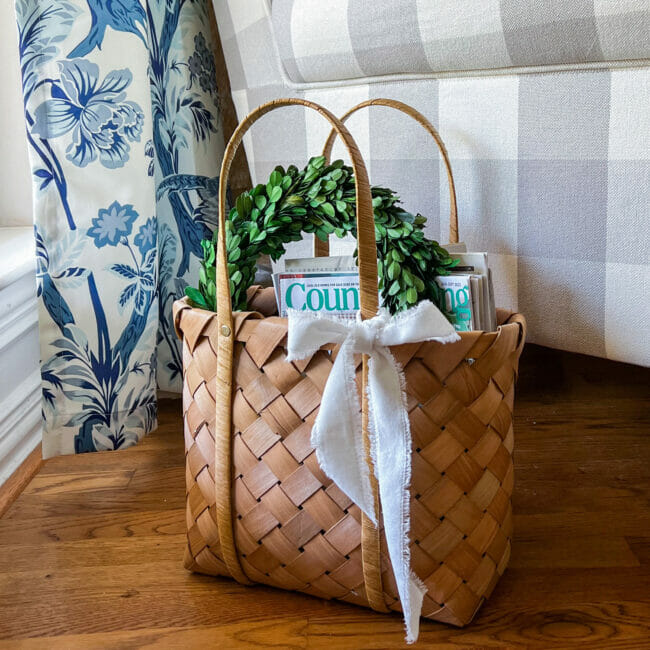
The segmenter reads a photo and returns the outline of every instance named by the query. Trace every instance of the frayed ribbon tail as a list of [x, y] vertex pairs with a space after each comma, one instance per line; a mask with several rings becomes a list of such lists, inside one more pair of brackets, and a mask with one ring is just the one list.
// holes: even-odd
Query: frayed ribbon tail
[[378, 484], [387, 546], [403, 611], [407, 643], [413, 643], [418, 637], [423, 600], [427, 588], [410, 569], [410, 493], [412, 440], [407, 408], [404, 374], [389, 350], [390, 346], [432, 340], [446, 343], [459, 339], [453, 327], [432, 303], [424, 301], [412, 308], [393, 317], [383, 308], [376, 317], [353, 323], [333, 320], [320, 314], [308, 316], [289, 311], [288, 359], [303, 359], [327, 343], [341, 344], [323, 392], [320, 408], [312, 432], [312, 445], [323, 470], [374, 523], [378, 520], [370, 483], [370, 473], [364, 450], [360, 407], [356, 389], [354, 354], [369, 355], [367, 392], [368, 396], [371, 453]]

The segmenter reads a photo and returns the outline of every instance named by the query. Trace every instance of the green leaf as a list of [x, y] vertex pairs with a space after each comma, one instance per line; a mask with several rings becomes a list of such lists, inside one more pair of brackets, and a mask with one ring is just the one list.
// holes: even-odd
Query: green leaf
[[304, 204], [305, 202], [303, 197], [294, 193], [286, 198], [286, 204], [290, 206], [300, 206]]
[[333, 218], [335, 215], [335, 210], [333, 206], [329, 203], [327, 202], [323, 202], [320, 207], [329, 217]]
[[406, 295], [406, 299], [409, 304], [415, 304], [417, 301], [417, 292], [415, 288], [411, 287], [407, 290]]
[[400, 285], [398, 280], [395, 280], [391, 285], [388, 292], [389, 296], [393, 296], [399, 292], [400, 290]]
[[259, 210], [263, 210], [267, 203], [267, 201], [266, 197], [262, 195], [259, 195], [255, 197], [255, 203], [257, 207]]
[[400, 273], [400, 266], [398, 262], [394, 261], [388, 266], [387, 272], [390, 280], [394, 280], [395, 278], [399, 277]]
[[271, 174], [269, 178], [269, 183], [273, 186], [278, 186], [282, 183], [283, 179], [283, 175], [278, 171], [276, 170], [271, 173]]
[[282, 188], [279, 186], [275, 186], [272, 190], [269, 196], [269, 200], [272, 202], [276, 202], [281, 198], [282, 194]]
[[236, 208], [239, 216], [245, 218], [248, 213], [246, 210], [246, 194], [242, 193], [237, 197], [236, 204]]
[[200, 291], [192, 287], [189, 286], [185, 288], [185, 293], [188, 298], [197, 306], [204, 309], [209, 309], [208, 305]]
[[[241, 241], [241, 235], [234, 235], [232, 236], [226, 236], [226, 247], [228, 251], [229, 251], [239, 246], [239, 244]], [[212, 253], [214, 253], [214, 249], [212, 249]]]

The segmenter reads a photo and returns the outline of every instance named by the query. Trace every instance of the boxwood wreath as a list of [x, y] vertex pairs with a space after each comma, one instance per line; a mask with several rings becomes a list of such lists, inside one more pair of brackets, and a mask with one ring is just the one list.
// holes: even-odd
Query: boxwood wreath
[[[245, 311], [247, 307], [246, 291], [254, 281], [257, 259], [264, 254], [276, 262], [285, 252], [285, 244], [302, 239], [303, 233], [312, 233], [324, 241], [332, 233], [341, 238], [349, 233], [356, 238], [355, 199], [355, 182], [352, 168], [337, 160], [327, 165], [324, 156], [311, 158], [304, 169], [276, 167], [267, 182], [239, 195], [226, 220], [226, 243], [233, 310]], [[457, 263], [438, 242], [426, 239], [423, 230], [426, 219], [419, 214], [413, 215], [399, 207], [399, 198], [390, 188], [372, 187], [378, 262], [378, 282], [384, 306], [393, 314], [428, 298], [444, 312], [444, 293], [435, 281], [435, 275], [447, 275]], [[186, 287], [186, 294], [196, 307], [216, 311], [216, 233], [211, 238], [202, 240], [203, 255], [198, 288]]]

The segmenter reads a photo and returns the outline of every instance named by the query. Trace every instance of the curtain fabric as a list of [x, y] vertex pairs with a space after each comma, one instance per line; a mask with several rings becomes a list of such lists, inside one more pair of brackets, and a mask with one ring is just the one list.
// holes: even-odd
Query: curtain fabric
[[213, 229], [219, 166], [223, 147], [209, 2], [199, 0], [15, 0], [27, 133], [32, 166], [43, 394], [43, 456], [122, 448], [132, 445], [156, 426], [156, 388], [180, 392], [182, 359], [171, 320], [171, 304], [198, 275], [198, 260], [202, 255], [200, 240]]

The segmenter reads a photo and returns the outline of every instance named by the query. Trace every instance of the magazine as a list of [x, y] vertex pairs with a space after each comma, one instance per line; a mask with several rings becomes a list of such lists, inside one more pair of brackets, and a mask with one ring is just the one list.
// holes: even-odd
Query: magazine
[[[304, 311], [323, 312], [348, 319], [356, 318], [360, 303], [358, 270], [353, 256], [333, 256], [312, 258], [286, 259], [284, 270], [273, 274], [272, 278], [280, 315], [286, 317], [288, 308]], [[470, 331], [475, 330], [496, 331], [496, 313], [491, 271], [488, 264], [488, 255], [484, 252], [468, 252], [465, 243], [449, 245], [451, 257], [459, 261], [449, 276], [436, 276], [436, 281], [445, 293], [447, 315], [457, 331]]]
[[466, 252], [462, 253], [451, 253], [452, 258], [459, 260], [459, 265], [469, 265], [473, 267], [473, 272], [481, 278], [481, 283], [480, 318], [480, 329], [487, 331], [492, 331], [496, 330], [496, 309], [493, 296], [493, 289], [492, 296], [490, 291], [491, 275], [488, 263], [488, 254], [485, 252]]
[[452, 271], [452, 275], [461, 275], [470, 274], [475, 278], [470, 280], [473, 290], [472, 301], [475, 318], [473, 323], [474, 329], [480, 329], [486, 331], [495, 331], [497, 327], [496, 318], [496, 308], [494, 298], [494, 291], [491, 270], [488, 263], [488, 254], [484, 252], [468, 252], [465, 242], [456, 244], [447, 244], [442, 246], [449, 251], [451, 257], [458, 260], [458, 264]]
[[273, 280], [280, 317], [286, 317], [288, 308], [304, 311], [319, 312], [323, 311], [339, 317], [354, 319], [360, 307], [359, 284], [358, 271], [313, 272], [280, 272], [273, 275]]
[[325, 271], [331, 272], [338, 271], [349, 271], [358, 272], [354, 257], [351, 255], [347, 256], [332, 256], [309, 258], [286, 259], [284, 270], [288, 272], [302, 272]]
[[471, 275], [452, 274], [447, 276], [436, 276], [437, 284], [445, 291], [446, 314], [456, 331], [462, 332], [471, 331], [476, 329], [476, 320], [474, 312], [472, 296]]

